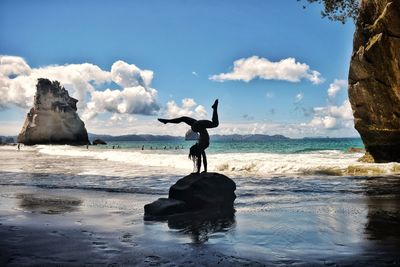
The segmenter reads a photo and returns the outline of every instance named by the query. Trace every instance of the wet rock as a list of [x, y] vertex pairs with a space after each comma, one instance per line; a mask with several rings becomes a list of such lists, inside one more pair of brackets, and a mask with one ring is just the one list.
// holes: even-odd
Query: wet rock
[[361, 136], [368, 154], [376, 162], [390, 162], [395, 161], [400, 162], [400, 66], [399, 62], [400, 56], [400, 1], [388, 0], [361, 0], [360, 15], [356, 27], [353, 44], [353, 52], [350, 65], [349, 76], [349, 96], [355, 119], [355, 127]]
[[199, 174], [191, 174], [177, 181], [174, 185], [170, 187], [169, 194], [169, 198], [162, 198], [150, 204], [145, 205], [145, 219], [164, 219], [177, 214], [197, 212], [229, 212], [230, 215], [234, 209], [233, 204], [236, 197], [234, 192], [236, 189], [236, 184], [230, 178], [218, 173], [203, 173]]
[[169, 190], [169, 198], [180, 200], [186, 202], [191, 209], [200, 209], [210, 207], [232, 207], [236, 196], [234, 192], [236, 189], [236, 185], [230, 178], [218, 173], [202, 173], [200, 174], [191, 174], [177, 181]]
[[145, 219], [149, 219], [167, 216], [173, 214], [177, 214], [181, 213], [186, 212], [188, 211], [188, 207], [185, 202], [178, 200], [166, 198], [159, 198], [159, 199], [151, 203], [144, 206], [145, 214]]
[[96, 139], [93, 141], [93, 145], [106, 145], [107, 144], [104, 140], [100, 139]]
[[61, 86], [58, 81], [51, 81], [47, 79], [39, 78], [36, 87], [37, 89], [34, 100], [34, 104], [27, 116], [26, 120], [18, 137], [18, 143], [22, 143], [26, 145], [45, 144], [58, 144], [85, 145], [89, 143], [87, 131], [83, 122], [78, 116], [76, 104], [79, 101], [70, 97], [67, 90]]

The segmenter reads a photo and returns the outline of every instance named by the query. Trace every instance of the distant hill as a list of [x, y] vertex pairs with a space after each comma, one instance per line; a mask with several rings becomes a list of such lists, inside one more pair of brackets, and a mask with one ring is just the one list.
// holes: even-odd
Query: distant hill
[[167, 135], [145, 135], [147, 134], [141, 135], [133, 135], [135, 134], [129, 135], [114, 136], [110, 135], [101, 135], [93, 134], [89, 133], [89, 140], [93, 141], [95, 139], [101, 139], [105, 141], [183, 141], [185, 137], [179, 137]]
[[[105, 141], [165, 141], [185, 141], [185, 136], [180, 137], [167, 135], [123, 135], [119, 136], [105, 135], [101, 135], [93, 134], [89, 133], [89, 138], [92, 142], [95, 139], [101, 139]], [[236, 134], [232, 135], [214, 135], [210, 138], [215, 141], [260, 141], [283, 140], [288, 140], [291, 139], [282, 135], [263, 135], [259, 134], [249, 135], [241, 135]]]
[[291, 139], [282, 135], [270, 135], [256, 134], [242, 135], [234, 134], [232, 135], [213, 135], [211, 138], [216, 141], [258, 141], [262, 142], [262, 141], [283, 140], [287, 140]]
[[13, 143], [15, 143], [16, 137], [17, 136], [0, 136], [0, 144]]

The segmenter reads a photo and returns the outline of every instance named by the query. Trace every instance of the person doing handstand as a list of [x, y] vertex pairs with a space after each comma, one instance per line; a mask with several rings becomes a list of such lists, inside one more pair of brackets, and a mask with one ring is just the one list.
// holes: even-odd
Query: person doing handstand
[[217, 111], [218, 105], [218, 100], [217, 98], [212, 106], [213, 110], [212, 121], [208, 120], [198, 120], [185, 116], [177, 118], [171, 119], [163, 119], [159, 118], [158, 120], [164, 124], [169, 123], [173, 123], [177, 124], [183, 122], [191, 126], [192, 131], [199, 133], [199, 138], [196, 144], [191, 147], [189, 153], [189, 158], [193, 160], [196, 165], [197, 169], [196, 173], [199, 173], [201, 168], [201, 158], [203, 157], [204, 172], [207, 172], [207, 160], [205, 150], [209, 145], [210, 138], [208, 133], [206, 129], [209, 128], [213, 128], [218, 127], [219, 123]]

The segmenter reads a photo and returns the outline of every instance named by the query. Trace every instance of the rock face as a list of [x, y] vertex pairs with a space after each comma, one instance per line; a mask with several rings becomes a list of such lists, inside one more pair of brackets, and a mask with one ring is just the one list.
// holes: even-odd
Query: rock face
[[227, 211], [232, 212], [233, 208], [233, 204], [236, 197], [234, 192], [236, 189], [236, 184], [229, 178], [221, 174], [215, 173], [203, 173], [199, 174], [191, 174], [177, 181], [169, 190], [169, 198], [161, 198], [152, 203], [145, 205], [145, 219], [155, 219], [160, 218], [162, 219], [169, 216], [187, 212], [206, 211]]
[[227, 177], [218, 173], [203, 173], [199, 174], [191, 174], [177, 181], [169, 190], [169, 198], [179, 200], [185, 202], [192, 209], [199, 209], [213, 207], [232, 207], [234, 201], [236, 197], [235, 193], [236, 187], [235, 183]]
[[93, 145], [106, 145], [107, 144], [104, 140], [100, 139], [96, 139], [93, 141]]
[[145, 216], [154, 218], [167, 216], [173, 214], [178, 214], [183, 213], [189, 211], [189, 209], [185, 202], [173, 199], [165, 198], [159, 198], [159, 199], [149, 204], [145, 205], [144, 210], [145, 208]]
[[56, 81], [52, 82], [47, 79], [39, 78], [36, 87], [37, 89], [34, 100], [34, 105], [28, 114], [18, 138], [18, 142], [28, 145], [41, 144], [58, 144], [85, 145], [89, 143], [88, 136], [84, 123], [78, 116], [76, 104], [79, 101], [70, 97], [67, 90], [60, 86], [60, 83]]
[[362, 0], [359, 18], [357, 22], [353, 46], [353, 53], [350, 66], [349, 77], [349, 97], [354, 114], [356, 128], [360, 134], [366, 148], [366, 152], [377, 162], [388, 162], [395, 161], [400, 162], [400, 0]]

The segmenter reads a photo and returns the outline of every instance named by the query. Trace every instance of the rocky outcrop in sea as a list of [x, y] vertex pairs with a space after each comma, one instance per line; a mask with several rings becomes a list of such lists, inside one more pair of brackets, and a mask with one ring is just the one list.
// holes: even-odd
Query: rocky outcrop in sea
[[87, 131], [83, 122], [79, 117], [77, 113], [77, 100], [69, 96], [68, 91], [57, 81], [52, 82], [48, 79], [40, 78], [36, 86], [37, 90], [34, 99], [34, 104], [27, 116], [24, 124], [18, 138], [18, 142], [28, 145], [43, 144], [58, 144], [81, 145], [85, 145], [89, 143]]
[[395, 161], [400, 162], [400, 1], [396, 0], [362, 0], [354, 37], [353, 52], [350, 65], [349, 78], [349, 97], [354, 114], [356, 128], [360, 134], [366, 148], [366, 157], [376, 162], [390, 162]]

